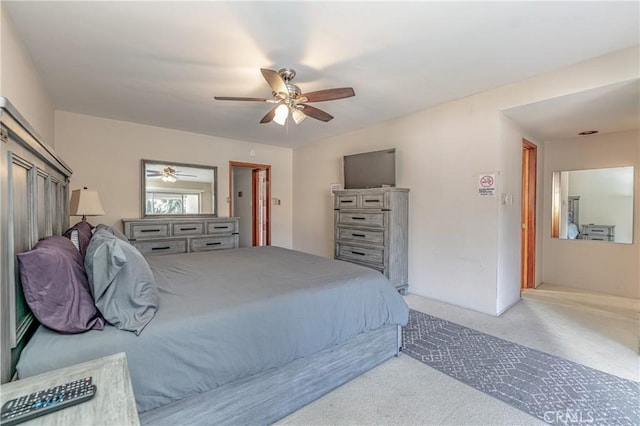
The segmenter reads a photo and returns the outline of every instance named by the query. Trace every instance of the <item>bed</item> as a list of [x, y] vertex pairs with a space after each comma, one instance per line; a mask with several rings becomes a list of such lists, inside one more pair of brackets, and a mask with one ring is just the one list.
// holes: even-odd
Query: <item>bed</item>
[[[397, 354], [401, 343], [401, 326], [407, 322], [408, 309], [403, 299], [381, 273], [356, 265], [277, 247], [256, 247], [210, 252], [151, 257], [147, 259], [158, 289], [158, 310], [139, 335], [110, 326], [77, 334], [61, 334], [36, 323], [20, 296], [20, 285], [13, 256], [29, 249], [43, 236], [62, 233], [66, 227], [69, 168], [54, 167], [57, 182], [61, 182], [60, 199], [49, 220], [47, 214], [3, 215], [4, 230], [31, 229], [30, 239], [21, 245], [12, 240], [2, 246], [3, 258], [13, 267], [3, 284], [3, 383], [16, 371], [21, 378], [117, 352], [126, 352], [140, 419], [143, 424], [269, 424]], [[36, 153], [45, 147], [30, 133], [10, 132], [15, 144], [32, 147], [21, 153], [23, 157], [43, 158]], [[24, 191], [37, 202], [38, 192], [32, 181], [26, 178]], [[24, 129], [24, 123], [10, 122], [14, 115], [2, 114], [3, 122]], [[63, 164], [48, 150], [54, 161], [46, 161], [47, 167]], [[8, 184], [14, 194], [20, 189], [7, 176]], [[2, 156], [14, 157], [11, 142]], [[55, 195], [43, 197], [49, 208]], [[33, 139], [31, 144], [20, 143], [26, 138]], [[29, 318], [29, 326], [17, 326]], [[9, 199], [8, 211], [16, 210]], [[6, 341], [13, 349], [6, 352]], [[59, 225], [52, 217], [60, 217]]]

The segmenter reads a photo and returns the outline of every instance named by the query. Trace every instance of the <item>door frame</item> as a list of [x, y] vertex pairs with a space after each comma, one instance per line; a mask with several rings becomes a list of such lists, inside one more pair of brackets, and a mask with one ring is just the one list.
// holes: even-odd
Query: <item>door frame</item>
[[536, 205], [537, 183], [537, 146], [526, 139], [522, 139], [522, 189], [521, 212], [521, 289], [535, 288], [536, 242]]
[[[229, 216], [233, 216], [233, 197], [234, 193], [233, 182], [233, 167], [241, 167], [250, 168], [254, 170], [258, 169], [266, 171], [266, 200], [265, 204], [266, 214], [266, 229], [265, 244], [270, 246], [271, 242], [271, 186], [271, 165], [236, 161], [229, 161]], [[255, 225], [258, 215], [258, 203], [252, 202], [252, 221], [253, 243], [255, 246], [256, 240], [256, 232]], [[256, 186], [252, 183], [252, 200], [256, 200], [257, 196]]]

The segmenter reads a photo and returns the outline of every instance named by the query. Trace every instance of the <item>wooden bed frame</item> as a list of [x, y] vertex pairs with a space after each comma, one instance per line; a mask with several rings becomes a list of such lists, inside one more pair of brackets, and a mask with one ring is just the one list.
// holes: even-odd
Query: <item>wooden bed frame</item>
[[[1, 279], [1, 348], [2, 384], [14, 378], [15, 365], [23, 349], [38, 325], [25, 302], [22, 293], [15, 254], [28, 250], [43, 236], [62, 234], [68, 227], [69, 218], [68, 209], [69, 181], [72, 171], [38, 136], [7, 99], [0, 97], [1, 147], [0, 225], [2, 274]], [[401, 342], [401, 326], [389, 325], [360, 335], [344, 343], [283, 366], [271, 369], [217, 388], [141, 414], [140, 419], [143, 424], [266, 424], [274, 422], [399, 353]]]
[[5, 97], [0, 97], [0, 195], [0, 257], [1, 267], [0, 310], [1, 338], [0, 342], [1, 382], [5, 383], [13, 377], [16, 363], [24, 346], [38, 326], [25, 301], [19, 279], [16, 254], [30, 249], [42, 237], [61, 233], [68, 228], [69, 218], [68, 210], [69, 180], [72, 171], [36, 133]]

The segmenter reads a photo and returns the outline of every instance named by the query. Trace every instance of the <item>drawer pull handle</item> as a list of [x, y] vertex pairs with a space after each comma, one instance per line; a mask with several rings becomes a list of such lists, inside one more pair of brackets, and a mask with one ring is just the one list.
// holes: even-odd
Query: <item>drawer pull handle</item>
[[152, 232], [161, 232], [161, 230], [159, 229], [142, 229], [139, 231], [143, 233]]
[[352, 217], [352, 220], [366, 220], [366, 218], [364, 217]]
[[340, 203], [353, 203], [353, 200], [340, 200]]
[[604, 230], [600, 229], [592, 229], [589, 231], [596, 233], [601, 233], [605, 232]]
[[190, 227], [186, 228], [180, 228], [180, 231], [188, 231], [197, 230], [197, 227]]
[[364, 202], [371, 203], [377, 203], [380, 201], [377, 199], [367, 199], [363, 201], [366, 201]]
[[220, 245], [223, 243], [219, 242], [209, 242], [211, 243], [206, 243], [207, 246], [211, 246]]
[[361, 237], [363, 238], [367, 236], [364, 234], [358, 234], [352, 233], [352, 236], [355, 237]]
[[214, 229], [228, 229], [228, 226], [226, 225], [222, 226], [214, 226]]
[[351, 251], [351, 253], [356, 255], [365, 256], [366, 254], [364, 253], [355, 251]]
[[161, 247], [152, 247], [153, 252], [154, 251], [161, 250], [167, 250], [171, 248], [170, 246], [165, 246]]

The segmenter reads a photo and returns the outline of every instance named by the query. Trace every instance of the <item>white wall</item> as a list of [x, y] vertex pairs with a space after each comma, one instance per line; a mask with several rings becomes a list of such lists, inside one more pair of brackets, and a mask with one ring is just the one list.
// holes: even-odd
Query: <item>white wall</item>
[[[498, 155], [501, 163], [499, 180], [500, 184], [498, 215], [498, 253], [496, 313], [500, 314], [509, 308], [520, 296], [520, 287], [513, 284], [521, 281], [521, 237], [520, 226], [522, 218], [521, 206], [522, 202], [521, 192], [522, 188], [522, 138], [537, 146], [537, 154], [536, 187], [540, 189], [542, 184], [544, 147], [535, 135], [520, 126], [507, 116], [500, 115], [500, 131]], [[535, 257], [534, 283], [541, 283], [542, 259], [542, 249], [541, 244], [536, 244]], [[537, 202], [535, 216], [539, 224], [542, 213], [542, 202]], [[536, 225], [536, 240], [540, 242], [541, 234], [541, 227]]]
[[[272, 165], [272, 196], [282, 199], [281, 205], [272, 206], [271, 228], [273, 245], [292, 247], [292, 150], [287, 148], [269, 146], [119, 121], [60, 111], [56, 111], [55, 117], [56, 131], [56, 151], [70, 166], [74, 172], [71, 181], [71, 190], [86, 186], [99, 192], [106, 215], [91, 220], [92, 223], [104, 223], [121, 228], [121, 218], [140, 218], [141, 159], [210, 165], [218, 167], [218, 215], [222, 217], [229, 214], [227, 199], [229, 195], [229, 161], [255, 162]], [[255, 156], [249, 156], [249, 150], [255, 151]]]
[[6, 97], [24, 117], [44, 142], [53, 147], [54, 143], [54, 105], [47, 92], [35, 66], [32, 61], [29, 53], [17, 34], [13, 23], [9, 15], [2, 7], [2, 2], [0, 2], [0, 96]]
[[[519, 222], [521, 145], [526, 133], [506, 129], [500, 111], [506, 109], [638, 77], [638, 46], [564, 69], [479, 94], [349, 134], [321, 141], [294, 151], [294, 248], [332, 257], [333, 221], [329, 184], [342, 182], [341, 159], [342, 155], [393, 147], [397, 148], [397, 186], [410, 188], [409, 238], [409, 292], [495, 315], [516, 301], [519, 296], [519, 259], [512, 251], [519, 250], [520, 228]], [[500, 213], [499, 197], [480, 198], [477, 194], [477, 176], [485, 172], [495, 172], [498, 176], [497, 192], [513, 193], [513, 204]]]
[[[556, 141], [545, 142], [544, 193], [543, 199], [546, 211], [551, 212], [551, 176], [554, 171], [587, 169], [624, 166], [635, 166], [634, 201], [634, 217], [633, 244], [606, 243], [595, 241], [551, 239], [551, 214], [544, 215], [543, 228], [543, 282], [568, 286], [591, 291], [601, 292], [640, 299], [640, 132], [636, 131], [601, 134]], [[579, 221], [584, 222], [581, 208]]]

